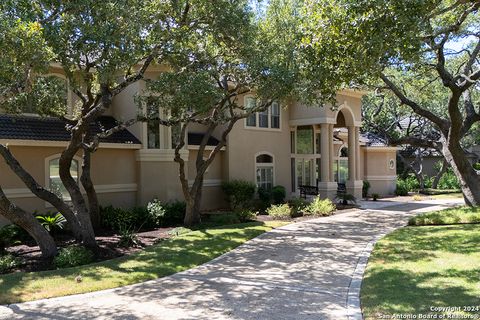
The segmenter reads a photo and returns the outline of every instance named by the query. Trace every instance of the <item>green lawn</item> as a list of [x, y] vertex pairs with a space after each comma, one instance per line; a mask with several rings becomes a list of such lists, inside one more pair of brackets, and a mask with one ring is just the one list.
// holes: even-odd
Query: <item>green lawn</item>
[[[480, 224], [465, 224], [463, 225], [406, 227], [393, 232], [377, 243], [368, 263], [361, 292], [361, 301], [365, 319], [382, 319], [381, 314], [387, 315], [398, 314], [429, 314], [431, 306], [447, 307], [452, 306], [480, 306]], [[480, 312], [475, 312], [476, 316], [480, 317]]]
[[434, 199], [444, 199], [457, 198], [455, 199], [463, 198], [463, 194], [461, 193], [446, 193], [444, 194], [440, 194], [430, 195], [427, 197]]
[[412, 217], [409, 221], [409, 225], [442, 225], [455, 224], [476, 223], [480, 223], [480, 207], [473, 208], [467, 207], [458, 207], [434, 212], [430, 212], [422, 214]]
[[[285, 222], [272, 221], [263, 223], [257, 222], [247, 223], [194, 231], [162, 242], [136, 254], [111, 260], [79, 267], [33, 273], [15, 273], [0, 276], [0, 304], [28, 301], [107, 289], [136, 283], [165, 276], [197, 266], [233, 249], [246, 241], [274, 228], [288, 223]], [[84, 280], [78, 284], [74, 278], [80, 274]]]

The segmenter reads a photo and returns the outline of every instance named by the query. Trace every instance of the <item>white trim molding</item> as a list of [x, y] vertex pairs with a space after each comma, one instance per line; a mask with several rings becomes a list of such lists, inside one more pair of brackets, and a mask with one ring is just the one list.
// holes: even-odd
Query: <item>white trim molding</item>
[[397, 180], [397, 176], [393, 175], [385, 176], [377, 176], [371, 175], [373, 176], [366, 176], [365, 175], [364, 180], [373, 181], [395, 181]]
[[115, 193], [132, 192], [136, 192], [138, 189], [138, 185], [135, 183], [132, 183], [128, 184], [119, 184], [99, 185], [95, 186], [95, 188], [96, 192], [100, 194], [109, 193]]
[[[130, 184], [119, 184], [97, 185], [95, 187], [97, 194], [115, 193], [132, 192], [137, 192], [138, 188], [137, 184], [132, 183]], [[4, 192], [7, 197], [12, 199], [23, 198], [37, 198], [28, 188], [13, 188], [11, 189], [5, 189]], [[84, 193], [83, 189], [81, 193]]]
[[[221, 186], [221, 185], [223, 181], [220, 179], [205, 179], [203, 183], [203, 187], [216, 187]], [[190, 188], [193, 185], [194, 181], [195, 180], [189, 180], [188, 182]]]
[[312, 125], [325, 123], [330, 124], [336, 124], [336, 120], [334, 118], [326, 117], [318, 117], [316, 118], [307, 118], [299, 119], [289, 120], [289, 125], [292, 126]]
[[[200, 148], [200, 146], [198, 145], [188, 145], [187, 148], [189, 150], [199, 150]], [[215, 147], [216, 146], [211, 146], [209, 145], [205, 147], [206, 152], [207, 151], [210, 151], [214, 149]], [[220, 151], [225, 151], [226, 149], [225, 145], [224, 147], [221, 148]]]
[[19, 198], [28, 198], [35, 197], [35, 195], [27, 188], [13, 188], [11, 189], [5, 189], [3, 190], [5, 194], [8, 198], [14, 199]]
[[[32, 140], [10, 139], [0, 139], [0, 144], [11, 146], [17, 146], [40, 147], [61, 147], [63, 148], [68, 146], [68, 142], [64, 141], [59, 141], [37, 140]], [[141, 149], [141, 144], [125, 143], [105, 143], [101, 142], [98, 148], [111, 149]]]
[[[136, 160], [143, 162], [173, 162], [175, 157], [175, 149], [141, 149], [136, 151]], [[185, 160], [183, 161], [188, 161], [189, 157], [189, 151], [184, 149], [180, 151], [181, 157]]]
[[386, 147], [382, 146], [379, 146], [375, 147], [362, 147], [368, 152], [380, 152], [397, 151], [401, 149], [398, 147], [392, 147], [388, 146]]

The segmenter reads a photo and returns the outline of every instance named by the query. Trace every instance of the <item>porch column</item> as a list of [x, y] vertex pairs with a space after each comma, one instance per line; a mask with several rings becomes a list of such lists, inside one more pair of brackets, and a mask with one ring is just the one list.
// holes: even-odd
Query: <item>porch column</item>
[[361, 175], [360, 148], [360, 129], [359, 127], [355, 127], [355, 141], [356, 147], [355, 145], [356, 161], [356, 179], [357, 181], [360, 180]]
[[329, 124], [323, 123], [321, 125], [321, 134], [320, 132], [321, 140], [321, 171], [321, 177], [320, 175], [321, 182], [326, 182], [330, 181], [330, 169], [331, 165], [329, 161], [330, 160], [329, 153]]
[[356, 147], [357, 146], [356, 139], [356, 130], [354, 126], [349, 126], [348, 129], [348, 171], [349, 169], [348, 176], [348, 181], [355, 181], [357, 176], [356, 171], [357, 166], [356, 165], [357, 160], [356, 159], [357, 154]]
[[334, 153], [333, 134], [334, 125], [329, 123], [329, 133], [328, 137], [329, 147], [329, 165], [330, 163], [329, 172], [329, 180], [330, 182], [334, 182], [335, 181], [334, 176], [334, 164], [333, 166], [334, 160]]

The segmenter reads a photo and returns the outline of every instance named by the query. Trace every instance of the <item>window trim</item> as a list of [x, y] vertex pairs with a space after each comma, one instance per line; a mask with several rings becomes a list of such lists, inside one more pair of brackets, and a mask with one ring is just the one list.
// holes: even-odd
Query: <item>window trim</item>
[[[272, 168], [272, 189], [276, 184], [276, 171], [275, 166], [276, 168], [275, 161], [275, 156], [271, 153], [267, 151], [259, 151], [261, 152], [257, 152], [254, 156], [254, 168], [253, 172], [254, 182], [258, 189], [257, 180], [257, 168], [262, 168], [260, 167], [267, 168]], [[257, 163], [257, 157], [261, 155], [267, 155], [271, 157], [273, 162], [269, 163]]]
[[[142, 140], [141, 138], [142, 149], [147, 150], [175, 150], [172, 147], [172, 126], [165, 126], [159, 123], [159, 148], [149, 148], [148, 141], [148, 121], [141, 122], [142, 127]], [[160, 106], [158, 111], [160, 117], [165, 117], [165, 118], [169, 116], [169, 111], [164, 108]], [[147, 106], [143, 103], [142, 110], [144, 114], [147, 112]], [[184, 148], [181, 148], [186, 150], [188, 146], [188, 143], [186, 143]]]
[[[244, 129], [251, 130], [266, 131], [277, 132], [281, 132], [282, 130], [282, 110], [281, 105], [280, 103], [275, 101], [275, 103], [277, 103], [279, 107], [279, 128], [272, 128], [272, 108], [273, 102], [267, 109], [267, 119], [268, 127], [260, 127], [259, 124], [260, 117], [259, 116], [259, 112], [255, 112], [255, 126], [251, 126], [247, 125], [247, 121], [248, 117], [244, 119]], [[256, 100], [256, 99], [258, 99], [251, 95], [246, 95], [244, 98], [244, 106], [248, 105], [247, 104], [247, 99], [252, 98]]]

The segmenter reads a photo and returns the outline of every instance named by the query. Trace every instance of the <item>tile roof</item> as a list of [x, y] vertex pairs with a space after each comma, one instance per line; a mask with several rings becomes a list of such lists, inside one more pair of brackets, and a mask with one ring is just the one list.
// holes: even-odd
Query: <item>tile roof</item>
[[[67, 122], [64, 120], [52, 117], [43, 117], [31, 115], [6, 115], [0, 115], [0, 139], [26, 140], [49, 141], [70, 141], [70, 133], [65, 129]], [[109, 143], [128, 144], [142, 144], [132, 133], [127, 130], [123, 130], [101, 140], [101, 142]], [[113, 117], [107, 116], [101, 116], [92, 126], [92, 133], [99, 133], [115, 126], [117, 122]]]
[[377, 135], [369, 132], [367, 132], [360, 135], [360, 141], [365, 142], [366, 146], [371, 147], [387, 147], [388, 145], [384, 139]]
[[[195, 133], [189, 132], [188, 135], [188, 145], [200, 145], [204, 135], [203, 133]], [[207, 143], [208, 146], [216, 146], [219, 142], [219, 140], [211, 136], [208, 140]]]

